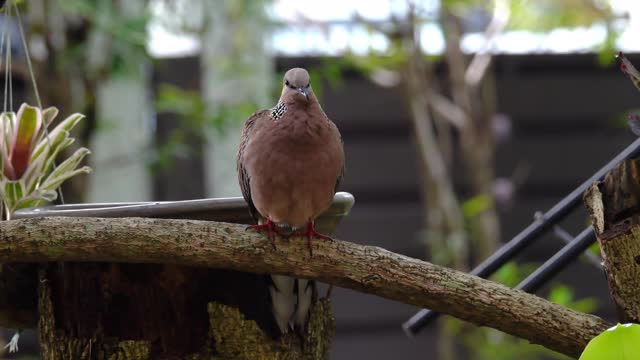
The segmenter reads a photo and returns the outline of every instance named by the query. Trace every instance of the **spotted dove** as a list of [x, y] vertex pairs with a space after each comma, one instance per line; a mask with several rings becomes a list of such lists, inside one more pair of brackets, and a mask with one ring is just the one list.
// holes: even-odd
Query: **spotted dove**
[[[237, 156], [237, 167], [238, 177], [243, 196], [248, 204], [251, 214], [259, 223], [251, 228], [267, 232], [275, 248], [275, 233], [282, 236], [299, 235], [306, 237], [311, 255], [313, 238], [331, 239], [315, 231], [314, 220], [329, 207], [344, 172], [344, 154], [341, 136], [336, 126], [325, 114], [312, 90], [308, 72], [301, 68], [293, 68], [285, 73], [280, 100], [274, 108], [255, 112], [245, 123]], [[276, 321], [282, 333], [287, 333], [292, 322], [295, 329], [301, 331], [305, 328], [310, 307], [316, 295], [314, 282], [303, 279], [296, 279], [282, 275], [272, 275], [270, 285], [272, 308]]]

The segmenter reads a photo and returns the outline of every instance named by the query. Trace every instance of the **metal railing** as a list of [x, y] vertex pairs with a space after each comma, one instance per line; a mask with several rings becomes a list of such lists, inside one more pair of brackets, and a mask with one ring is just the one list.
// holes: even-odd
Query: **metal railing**
[[[540, 237], [577, 208], [581, 201], [583, 193], [595, 182], [600, 180], [610, 171], [622, 161], [640, 155], [640, 139], [637, 139], [608, 163], [545, 213], [537, 217], [536, 220], [500, 248], [492, 255], [472, 270], [470, 274], [484, 278], [488, 277]], [[529, 292], [533, 292], [572, 262], [595, 241], [595, 235], [590, 226], [582, 232], [517, 286], [516, 288]], [[439, 313], [426, 309], [422, 309], [402, 325], [406, 333], [411, 336], [415, 335], [438, 317]]]

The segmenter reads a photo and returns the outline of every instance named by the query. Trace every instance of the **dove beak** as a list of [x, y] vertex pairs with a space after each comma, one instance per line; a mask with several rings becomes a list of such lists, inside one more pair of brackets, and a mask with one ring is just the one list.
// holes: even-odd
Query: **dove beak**
[[309, 93], [309, 89], [306, 87], [302, 87], [297, 89], [299, 93], [303, 95], [304, 96], [307, 101], [308, 99]]

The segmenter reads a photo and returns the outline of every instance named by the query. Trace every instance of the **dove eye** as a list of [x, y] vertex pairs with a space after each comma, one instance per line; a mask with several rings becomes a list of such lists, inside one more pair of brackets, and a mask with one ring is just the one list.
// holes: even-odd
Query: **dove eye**
[[290, 86], [290, 84], [288, 80], [285, 80], [285, 84], [286, 86]]

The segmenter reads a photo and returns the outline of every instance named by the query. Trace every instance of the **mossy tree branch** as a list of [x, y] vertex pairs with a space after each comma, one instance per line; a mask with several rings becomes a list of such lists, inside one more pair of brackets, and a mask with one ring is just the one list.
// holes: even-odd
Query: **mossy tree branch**
[[150, 263], [159, 263], [221, 268], [248, 272], [290, 274], [299, 277], [310, 278], [417, 306], [430, 308], [479, 325], [489, 326], [571, 356], [577, 356], [590, 339], [612, 325], [595, 316], [579, 313], [541, 298], [457, 271], [393, 253], [377, 247], [363, 246], [341, 241], [315, 241], [314, 256], [310, 257], [305, 241], [294, 239], [289, 241], [279, 240], [275, 251], [265, 236], [245, 230], [245, 226], [227, 223], [181, 220], [130, 218], [60, 218], [21, 219], [2, 223], [0, 227], [0, 262], [41, 262], [60, 261]]

